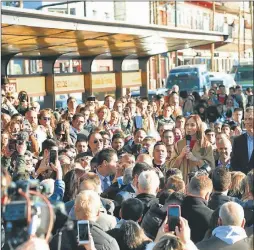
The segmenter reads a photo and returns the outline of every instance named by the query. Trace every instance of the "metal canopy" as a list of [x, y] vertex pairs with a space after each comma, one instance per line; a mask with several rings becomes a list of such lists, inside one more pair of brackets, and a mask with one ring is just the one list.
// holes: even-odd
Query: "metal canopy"
[[91, 20], [84, 18], [79, 18], [68, 15], [16, 8], [8, 7], [2, 7], [2, 40], [1, 49], [2, 57], [7, 57], [15, 55], [28, 58], [56, 57], [63, 56], [72, 58], [85, 57], [106, 57], [111, 58], [132, 56], [135, 57], [143, 57], [150, 56], [166, 52], [174, 51], [215, 42], [223, 42], [227, 35], [219, 32], [212, 32], [196, 31], [179, 28], [170, 28], [166, 26], [150, 25], [142, 25], [127, 24], [123, 22], [107, 22]]

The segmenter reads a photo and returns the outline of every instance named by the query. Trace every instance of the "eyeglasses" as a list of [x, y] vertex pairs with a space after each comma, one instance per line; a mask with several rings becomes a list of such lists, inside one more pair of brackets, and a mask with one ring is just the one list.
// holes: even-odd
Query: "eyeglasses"
[[2, 93], [2, 97], [5, 97], [4, 93], [3, 95]]
[[32, 107], [29, 109], [34, 110], [38, 109], [36, 108], [38, 107]]
[[16, 98], [12, 96], [8, 96], [7, 99], [14, 99]]
[[50, 121], [52, 119], [49, 117], [43, 117], [43, 120], [46, 121]]
[[95, 144], [99, 142], [101, 142], [102, 144], [103, 140], [104, 139], [100, 139], [98, 140], [94, 140], [94, 142]]
[[22, 140], [17, 140], [17, 144], [20, 145], [24, 144], [24, 141]]

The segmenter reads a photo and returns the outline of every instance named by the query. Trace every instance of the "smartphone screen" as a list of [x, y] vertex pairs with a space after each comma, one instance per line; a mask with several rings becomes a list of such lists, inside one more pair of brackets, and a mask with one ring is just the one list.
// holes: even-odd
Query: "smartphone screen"
[[89, 221], [80, 221], [76, 222], [79, 224], [77, 224], [78, 230], [78, 240], [79, 244], [81, 244], [88, 243], [89, 241]]
[[50, 154], [49, 163], [51, 163], [55, 164], [57, 159], [57, 150], [50, 150]]
[[9, 150], [11, 151], [15, 151], [16, 149], [16, 143], [17, 141], [13, 139], [10, 139], [9, 142]]
[[180, 206], [174, 205], [176, 206], [168, 206], [168, 223], [169, 231], [175, 232], [173, 231], [175, 231], [175, 227], [180, 225]]

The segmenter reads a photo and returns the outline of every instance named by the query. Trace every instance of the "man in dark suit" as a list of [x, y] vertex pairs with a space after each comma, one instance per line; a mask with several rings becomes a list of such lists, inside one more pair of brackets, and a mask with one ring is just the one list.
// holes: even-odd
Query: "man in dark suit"
[[188, 220], [191, 231], [191, 239], [194, 243], [198, 242], [202, 240], [208, 228], [209, 224], [213, 211], [207, 206], [209, 198], [213, 188], [211, 179], [205, 175], [199, 175], [201, 176], [196, 176], [192, 178], [188, 186], [187, 195], [183, 201], [181, 208], [182, 217]]
[[233, 197], [227, 196], [228, 190], [230, 186], [231, 182], [231, 175], [227, 168], [223, 167], [217, 167], [212, 173], [213, 192], [210, 199], [208, 203], [208, 207], [211, 209], [215, 210], [222, 205], [227, 202], [237, 200]]
[[234, 202], [228, 202], [220, 207], [218, 223], [219, 226], [214, 229], [210, 238], [203, 240], [196, 245], [199, 250], [203, 250], [226, 249], [230, 250], [247, 249], [252, 249], [250, 240], [247, 237], [244, 227], [245, 223], [244, 214], [243, 208], [238, 204]]
[[117, 204], [117, 206], [121, 206], [121, 205], [123, 201], [129, 199], [127, 198], [132, 198], [136, 197], [136, 195], [135, 191], [137, 188], [138, 178], [140, 174], [144, 171], [151, 170], [154, 168], [146, 163], [136, 163], [133, 169], [132, 174], [132, 182], [129, 184], [124, 188], [116, 195], [115, 200]]
[[231, 163], [231, 167], [233, 171], [240, 171], [246, 174], [252, 169], [253, 169], [254, 161], [253, 148], [254, 140], [253, 121], [254, 123], [253, 114], [254, 110], [253, 106], [251, 106], [246, 109], [244, 121], [247, 132], [234, 139], [232, 152]]

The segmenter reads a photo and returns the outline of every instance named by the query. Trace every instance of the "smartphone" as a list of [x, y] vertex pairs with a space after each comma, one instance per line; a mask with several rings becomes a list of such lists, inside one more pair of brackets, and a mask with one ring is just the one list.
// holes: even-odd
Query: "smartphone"
[[50, 152], [49, 163], [51, 163], [55, 165], [56, 163], [57, 158], [58, 154], [57, 150], [53, 149], [51, 149]]
[[28, 96], [24, 93], [23, 92], [20, 96], [20, 100], [21, 102], [26, 101], [27, 97]]
[[170, 205], [169, 204], [167, 213], [168, 215], [168, 227], [169, 231], [174, 232], [175, 232], [175, 228], [176, 226], [180, 227], [180, 223], [181, 209], [179, 205]]
[[13, 139], [10, 139], [9, 142], [9, 150], [11, 151], [15, 151], [16, 150], [16, 146], [17, 140]]
[[82, 221], [77, 221], [78, 237], [78, 244], [80, 245], [84, 244], [89, 243], [89, 234], [90, 232], [89, 221], [85, 220], [80, 220]]

